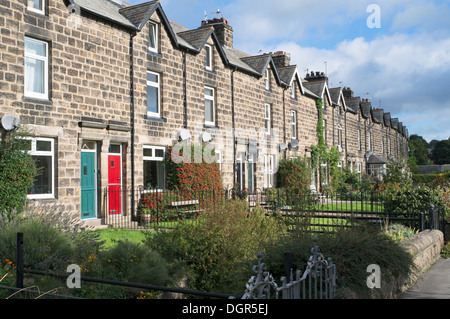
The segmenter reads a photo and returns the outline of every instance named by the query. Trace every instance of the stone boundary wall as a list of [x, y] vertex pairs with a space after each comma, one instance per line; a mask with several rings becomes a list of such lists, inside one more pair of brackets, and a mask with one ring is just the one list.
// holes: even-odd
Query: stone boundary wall
[[414, 258], [414, 263], [416, 267], [408, 280], [412, 283], [416, 282], [428, 268], [432, 266], [440, 257], [440, 255], [444, 241], [444, 237], [442, 232], [438, 230], [426, 230], [409, 239], [405, 240], [401, 244]]
[[404, 293], [416, 283], [423, 275], [440, 257], [440, 255], [444, 241], [444, 236], [442, 232], [438, 230], [426, 230], [411, 238], [404, 240], [401, 244], [413, 257], [415, 267], [408, 278], [396, 278], [395, 282], [386, 286], [386, 284], [382, 294], [384, 298], [394, 299], [397, 298]]

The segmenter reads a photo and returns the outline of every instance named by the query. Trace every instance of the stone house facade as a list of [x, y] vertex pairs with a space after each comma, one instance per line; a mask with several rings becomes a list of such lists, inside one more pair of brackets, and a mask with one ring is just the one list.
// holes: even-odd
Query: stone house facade
[[[327, 145], [338, 147], [341, 155], [341, 166], [368, 172], [369, 154], [386, 159], [396, 159], [407, 154], [408, 133], [403, 125], [382, 110], [376, 110], [345, 88], [328, 88], [328, 79], [322, 74], [315, 73], [302, 78], [285, 51], [252, 56], [233, 47], [234, 30], [225, 18], [199, 21], [199, 28], [191, 30], [168, 19], [159, 1], [130, 6], [118, 0], [2, 0], [0, 23], [2, 41], [0, 45], [0, 118], [10, 113], [19, 117], [29, 134], [31, 153], [43, 170], [30, 192], [29, 199], [38, 203], [60, 204], [68, 211], [81, 212], [81, 219], [95, 219], [109, 215], [125, 215], [134, 204], [132, 196], [126, 196], [122, 190], [134, 190], [139, 186], [163, 189], [166, 185], [163, 161], [168, 155], [167, 148], [185, 140], [200, 143], [209, 143], [215, 147], [226, 189], [237, 185], [240, 189], [261, 190], [275, 186], [276, 164], [280, 158], [310, 157], [311, 145], [317, 144], [318, 99], [322, 99]], [[106, 189], [115, 196], [103, 197]]]

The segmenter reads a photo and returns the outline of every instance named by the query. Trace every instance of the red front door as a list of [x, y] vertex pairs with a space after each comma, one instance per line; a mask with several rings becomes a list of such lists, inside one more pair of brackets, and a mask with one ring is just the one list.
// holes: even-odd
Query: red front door
[[109, 201], [109, 215], [118, 215], [122, 214], [122, 182], [121, 155], [109, 155], [108, 158], [109, 163], [108, 176]]

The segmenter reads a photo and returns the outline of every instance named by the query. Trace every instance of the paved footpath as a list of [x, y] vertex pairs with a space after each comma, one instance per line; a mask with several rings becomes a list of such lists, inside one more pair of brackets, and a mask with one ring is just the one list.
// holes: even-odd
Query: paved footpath
[[424, 275], [416, 284], [400, 297], [400, 299], [450, 299], [450, 259], [439, 259]]

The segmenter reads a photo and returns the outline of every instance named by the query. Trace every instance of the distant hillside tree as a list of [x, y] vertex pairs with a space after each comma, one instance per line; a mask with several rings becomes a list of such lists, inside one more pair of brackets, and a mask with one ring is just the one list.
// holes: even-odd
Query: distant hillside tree
[[[410, 152], [410, 157], [416, 158], [415, 159], [415, 164], [418, 165], [427, 165], [428, 163], [428, 144], [425, 139], [421, 136], [415, 134], [410, 136], [409, 144]], [[414, 162], [414, 160], [411, 161]]]
[[433, 159], [435, 163], [439, 165], [450, 164], [450, 139], [446, 140], [444, 140], [437, 142], [433, 150]]

